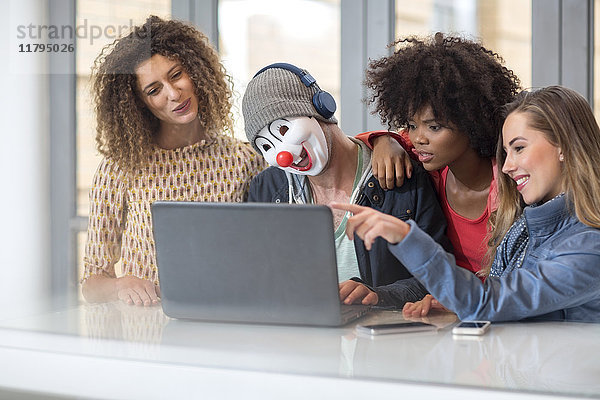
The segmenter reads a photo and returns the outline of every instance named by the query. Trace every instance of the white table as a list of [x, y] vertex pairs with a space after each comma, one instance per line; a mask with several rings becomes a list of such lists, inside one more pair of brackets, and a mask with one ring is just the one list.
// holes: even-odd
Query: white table
[[[429, 320], [442, 328], [436, 332], [396, 334], [370, 338], [355, 334], [354, 324], [339, 328], [330, 328], [209, 323], [175, 320], [165, 317], [160, 307], [140, 308], [112, 302], [108, 304], [83, 304], [72, 309], [0, 321], [0, 388], [90, 398], [258, 398], [262, 399], [301, 398], [420, 398], [466, 399], [547, 398], [600, 397], [600, 324], [566, 323], [518, 323], [494, 324], [486, 336], [467, 339], [453, 337], [450, 329], [456, 320], [454, 314], [436, 314]], [[404, 320], [399, 312], [379, 311], [361, 319], [358, 323], [387, 322]]]

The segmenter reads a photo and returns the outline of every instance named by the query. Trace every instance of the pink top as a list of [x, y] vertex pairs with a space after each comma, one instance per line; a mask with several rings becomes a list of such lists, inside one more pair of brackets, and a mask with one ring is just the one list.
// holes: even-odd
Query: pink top
[[434, 185], [439, 196], [440, 204], [447, 220], [447, 235], [454, 248], [454, 256], [458, 265], [475, 273], [481, 270], [483, 259], [487, 249], [488, 220], [491, 214], [497, 207], [496, 161], [492, 159], [493, 177], [490, 186], [486, 208], [480, 217], [473, 219], [469, 219], [462, 216], [455, 212], [449, 204], [446, 194], [446, 188], [447, 176], [449, 168], [447, 167], [441, 170], [430, 172], [434, 181]]

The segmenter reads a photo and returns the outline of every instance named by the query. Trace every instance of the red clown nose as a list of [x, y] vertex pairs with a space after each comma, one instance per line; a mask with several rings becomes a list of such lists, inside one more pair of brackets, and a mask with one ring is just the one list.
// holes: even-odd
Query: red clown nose
[[282, 151], [277, 154], [276, 159], [277, 162], [280, 167], [285, 168], [290, 166], [293, 162], [293, 157], [291, 153], [287, 151]]

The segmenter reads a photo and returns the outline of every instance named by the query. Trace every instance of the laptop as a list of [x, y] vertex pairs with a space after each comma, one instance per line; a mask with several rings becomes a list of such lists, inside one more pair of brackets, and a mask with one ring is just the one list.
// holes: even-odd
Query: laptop
[[327, 206], [262, 203], [157, 202], [151, 206], [162, 306], [165, 314], [174, 318], [213, 321], [328, 326], [340, 326], [364, 315], [370, 307], [360, 305], [348, 306], [340, 304], [339, 296], [332, 213]]

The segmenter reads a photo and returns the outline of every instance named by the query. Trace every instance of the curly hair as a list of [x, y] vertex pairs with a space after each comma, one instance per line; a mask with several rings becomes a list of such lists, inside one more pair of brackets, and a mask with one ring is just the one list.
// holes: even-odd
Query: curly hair
[[371, 91], [367, 104], [376, 103], [376, 109], [373, 114], [377, 113], [389, 129], [401, 129], [406, 127], [410, 118], [424, 106], [430, 105], [436, 119], [440, 122], [452, 125], [460, 132], [468, 136], [470, 145], [483, 158], [493, 158], [500, 127], [497, 113], [501, 106], [513, 100], [520, 89], [520, 81], [514, 73], [502, 65], [504, 61], [498, 54], [487, 49], [480, 44], [460, 37], [445, 36], [439, 32], [434, 35], [424, 38], [413, 36], [397, 40], [390, 46], [398, 46], [393, 55], [370, 62], [365, 83]]
[[199, 103], [198, 112], [201, 124], [207, 132], [233, 131], [231, 104], [233, 85], [231, 77], [227, 75], [217, 53], [210, 45], [206, 36], [194, 28], [178, 21], [162, 19], [156, 16], [150, 16], [143, 25], [134, 27], [128, 35], [116, 40], [105, 47], [95, 61], [92, 73], [92, 89], [97, 122], [96, 144], [99, 152], [106, 157], [112, 159], [127, 170], [142, 166], [146, 163], [152, 151], [159, 125], [159, 121], [146, 106], [140, 96], [135, 71], [139, 64], [157, 54], [179, 62], [192, 80]]

